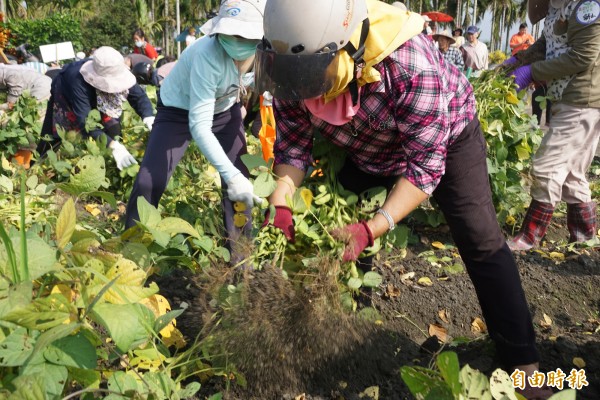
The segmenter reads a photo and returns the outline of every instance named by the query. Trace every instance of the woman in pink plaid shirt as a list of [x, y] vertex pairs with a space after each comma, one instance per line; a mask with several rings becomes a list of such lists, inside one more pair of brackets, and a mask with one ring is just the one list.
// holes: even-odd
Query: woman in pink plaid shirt
[[475, 101], [472, 88], [461, 72], [447, 63], [430, 38], [420, 33], [423, 25], [422, 16], [373, 0], [267, 1], [264, 22], [265, 37], [257, 49], [256, 78], [259, 94], [268, 89], [273, 95], [277, 128], [274, 173], [279, 176], [277, 188], [269, 199], [276, 209], [274, 224], [293, 242], [295, 233], [292, 213], [285, 201], [301, 184], [312, 161], [313, 132], [319, 131], [320, 135], [346, 151], [347, 158], [337, 178], [344, 188], [359, 193], [377, 185], [389, 188], [388, 198], [371, 219], [339, 228], [331, 233], [346, 245], [342, 261], [356, 261], [366, 247], [373, 245], [374, 239], [391, 229], [429, 196], [433, 196], [444, 214], [476, 290], [491, 335], [506, 366], [523, 370], [529, 375], [537, 370], [539, 360], [531, 317], [515, 261], [498, 225], [491, 197], [486, 164], [486, 145], [475, 112]]

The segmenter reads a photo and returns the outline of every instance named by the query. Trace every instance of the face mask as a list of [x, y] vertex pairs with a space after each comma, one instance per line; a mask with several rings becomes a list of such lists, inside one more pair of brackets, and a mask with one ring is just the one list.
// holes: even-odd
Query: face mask
[[245, 60], [249, 58], [254, 55], [256, 48], [257, 43], [258, 45], [258, 40], [239, 39], [235, 37], [227, 35], [219, 34], [218, 39], [220, 43], [230, 57], [237, 61]]
[[136, 41], [135, 43], [136, 47], [142, 47], [144, 45], [144, 41]]

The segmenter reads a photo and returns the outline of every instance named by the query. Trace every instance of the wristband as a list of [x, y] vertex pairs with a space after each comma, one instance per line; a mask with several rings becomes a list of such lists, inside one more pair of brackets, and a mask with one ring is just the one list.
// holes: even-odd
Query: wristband
[[389, 213], [387, 211], [382, 208], [379, 208], [376, 213], [379, 214], [381, 214], [387, 221], [389, 225], [389, 231], [393, 230], [395, 227], [395, 223], [393, 219]]

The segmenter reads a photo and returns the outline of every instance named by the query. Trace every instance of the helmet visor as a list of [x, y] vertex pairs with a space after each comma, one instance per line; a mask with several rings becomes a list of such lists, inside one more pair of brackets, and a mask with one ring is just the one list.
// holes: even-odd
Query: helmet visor
[[268, 91], [276, 98], [284, 100], [302, 100], [317, 97], [325, 93], [332, 88], [337, 76], [338, 64], [337, 51], [323, 52], [305, 55], [278, 54], [272, 50], [266, 48], [263, 40], [257, 47], [255, 65], [255, 80], [258, 93]]

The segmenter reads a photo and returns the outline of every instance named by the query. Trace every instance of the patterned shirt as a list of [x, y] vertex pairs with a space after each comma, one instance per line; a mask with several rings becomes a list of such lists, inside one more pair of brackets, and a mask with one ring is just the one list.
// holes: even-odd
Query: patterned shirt
[[464, 68], [464, 60], [462, 54], [458, 49], [453, 47], [449, 47], [447, 51], [442, 53], [444, 58], [447, 62], [452, 64], [456, 66], [461, 72]]
[[381, 80], [361, 87], [360, 107], [352, 121], [340, 126], [331, 125], [308, 112], [303, 102], [275, 100], [275, 119], [277, 123], [277, 138], [274, 151], [276, 164], [287, 164], [306, 171], [312, 160], [313, 131], [317, 130], [327, 139], [347, 151], [349, 158], [362, 170], [373, 175], [390, 176], [404, 175], [410, 182], [429, 195], [433, 192], [445, 171], [447, 149], [457, 138], [466, 126], [475, 116], [475, 101], [472, 88], [465, 76], [455, 67], [447, 63], [432, 41], [424, 35], [418, 35], [405, 43], [374, 67], [381, 73]]

